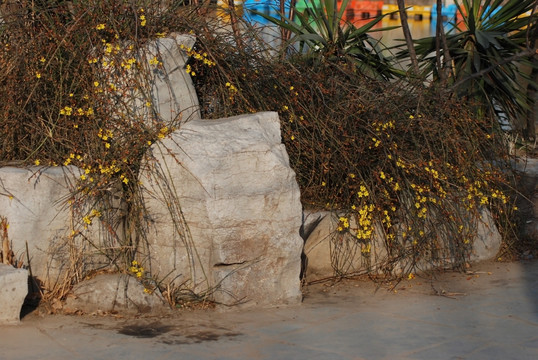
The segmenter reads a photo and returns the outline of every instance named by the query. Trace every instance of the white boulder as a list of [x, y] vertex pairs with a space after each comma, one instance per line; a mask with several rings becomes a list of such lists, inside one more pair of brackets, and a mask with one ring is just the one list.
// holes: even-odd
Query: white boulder
[[[0, 168], [0, 216], [5, 217], [9, 225], [8, 236], [16, 260], [21, 260], [23, 265], [28, 268], [33, 276], [47, 288], [52, 288], [57, 284], [69, 281], [70, 277], [105, 265], [106, 260], [98, 246], [109, 240], [109, 232], [99, 226], [100, 222], [94, 215], [92, 225], [84, 223], [83, 219], [89, 210], [87, 204], [79, 203], [72, 198], [76, 184], [76, 179], [81, 175], [81, 170], [73, 166], [65, 167], [34, 167], [24, 168], [4, 167]], [[109, 243], [107, 247], [114, 245]]]
[[9, 324], [15, 324], [19, 323], [21, 310], [28, 291], [28, 271], [25, 269], [17, 269], [9, 265], [0, 264], [0, 325]]
[[[325, 279], [335, 276], [353, 275], [370, 273], [375, 274], [381, 274], [385, 273], [400, 274], [405, 269], [409, 270], [413, 259], [407, 258], [391, 260], [388, 255], [385, 243], [380, 235], [382, 230], [376, 227], [367, 245], [361, 243], [350, 233], [346, 232], [339, 234], [337, 230], [339, 218], [336, 214], [324, 211], [310, 212], [305, 214], [305, 225], [311, 230], [306, 234], [304, 251], [305, 257], [305, 278], [309, 282]], [[469, 224], [476, 229], [471, 248], [467, 253], [466, 261], [477, 262], [494, 258], [500, 249], [502, 238], [493, 220], [490, 212], [486, 209], [481, 209], [480, 218]], [[417, 270], [425, 270], [433, 267], [442, 268], [451, 265], [454, 260], [454, 250], [450, 247], [454, 245], [449, 239], [444, 238], [440, 242], [440, 246], [437, 250], [439, 258], [432, 263], [429, 259], [417, 259]], [[350, 219], [350, 228], [356, 228], [355, 220]], [[443, 230], [439, 229], [441, 239]]]
[[284, 146], [281, 142], [280, 123], [277, 112], [267, 112], [216, 120], [189, 121], [170, 137], [152, 147], [153, 159], [147, 163], [141, 177], [145, 191], [143, 196], [147, 210], [149, 255], [152, 273], [169, 282], [189, 287], [197, 293], [210, 292], [216, 302], [225, 304], [270, 305], [299, 302], [301, 298], [299, 274], [303, 241], [299, 234], [302, 216], [299, 189]]

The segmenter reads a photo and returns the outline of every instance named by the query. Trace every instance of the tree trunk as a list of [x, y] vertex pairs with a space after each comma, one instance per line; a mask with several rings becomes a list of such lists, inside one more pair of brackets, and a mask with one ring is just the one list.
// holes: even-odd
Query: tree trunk
[[[452, 72], [452, 60], [450, 52], [447, 43], [446, 36], [442, 22], [439, 28], [439, 35], [441, 39], [441, 42], [443, 50], [443, 67], [444, 77], [447, 81], [449, 79]], [[437, 5], [438, 11], [438, 15], [440, 10], [440, 3], [442, 6], [442, 0], [437, 0], [438, 6]], [[456, 19], [453, 20], [456, 22]]]
[[524, 134], [526, 139], [530, 141], [535, 141], [536, 137], [536, 122], [538, 119], [538, 90], [537, 86], [538, 82], [538, 53], [536, 53], [532, 59], [533, 67], [532, 72], [530, 77], [531, 79], [527, 87], [527, 94], [529, 101], [529, 108], [526, 115], [526, 123], [525, 130]]
[[442, 8], [442, 0], [436, 0], [437, 5], [436, 16], [437, 20], [436, 25], [436, 58], [437, 72], [441, 85], [446, 85], [446, 74], [444, 70], [443, 63], [441, 60], [441, 34], [443, 25]]
[[234, 0], [228, 0], [228, 7], [230, 19], [230, 23], [235, 39], [236, 43], [241, 50], [243, 48], [242, 43], [241, 34], [238, 25], [238, 20], [236, 12]]
[[419, 71], [418, 62], [415, 50], [411, 33], [408, 25], [407, 14], [405, 8], [405, 0], [397, 0], [400, 18], [401, 23], [404, 36], [408, 49], [411, 62], [412, 68], [414, 74], [418, 74]]

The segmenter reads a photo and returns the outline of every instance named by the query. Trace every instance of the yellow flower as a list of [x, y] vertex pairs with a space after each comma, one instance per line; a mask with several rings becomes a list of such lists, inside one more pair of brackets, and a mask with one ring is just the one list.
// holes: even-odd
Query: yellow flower
[[43, 57], [41, 57], [40, 60], [41, 63], [43, 63], [47, 60]]
[[97, 30], [101, 30], [105, 29], [105, 24], [98, 24], [96, 27]]
[[72, 113], [73, 109], [71, 107], [67, 106], [64, 107], [64, 108], [60, 110], [60, 115], [63, 115], [68, 116], [72, 115]]
[[359, 198], [366, 197], [370, 196], [369, 195], [369, 193], [367, 189], [364, 185], [361, 185], [358, 193], [357, 194]]
[[39, 78], [37, 79], [41, 78], [41, 74], [38, 72], [35, 73], [36, 78]]
[[37, 158], [34, 162], [35, 165], [38, 166], [40, 165], [40, 160], [38, 159]]

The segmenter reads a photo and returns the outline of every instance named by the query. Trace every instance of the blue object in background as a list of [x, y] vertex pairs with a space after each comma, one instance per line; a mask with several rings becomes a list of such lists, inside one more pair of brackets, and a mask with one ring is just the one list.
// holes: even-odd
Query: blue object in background
[[[452, 4], [447, 6], [443, 6], [441, 9], [441, 13], [444, 18], [445, 18], [444, 21], [450, 22], [456, 20], [457, 8], [456, 4]], [[432, 5], [431, 13], [431, 17], [432, 21], [437, 19], [437, 2]]]
[[[278, 0], [245, 0], [243, 3], [244, 13], [243, 17], [252, 24], [267, 25], [272, 24], [267, 20], [259, 15], [252, 13], [251, 10], [254, 10], [268, 15], [275, 16], [279, 13], [280, 3]], [[290, 0], [286, 0], [286, 11], [290, 10], [289, 9]]]

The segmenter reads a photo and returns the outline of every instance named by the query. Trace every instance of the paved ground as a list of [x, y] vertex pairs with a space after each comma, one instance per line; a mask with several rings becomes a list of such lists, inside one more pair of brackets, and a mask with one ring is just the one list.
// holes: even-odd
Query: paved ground
[[376, 290], [372, 283], [361, 281], [346, 281], [333, 286], [319, 285], [308, 287], [302, 306], [224, 313], [213, 311], [184, 311], [158, 317], [118, 318], [107, 316], [42, 316], [35, 312], [25, 316], [20, 326], [0, 326], [0, 359], [133, 359], [287, 359], [330, 359], [538, 359], [538, 261], [509, 263], [484, 263], [474, 266], [469, 274], [444, 273], [434, 281], [419, 277], [401, 283], [396, 293], [382, 289]]

